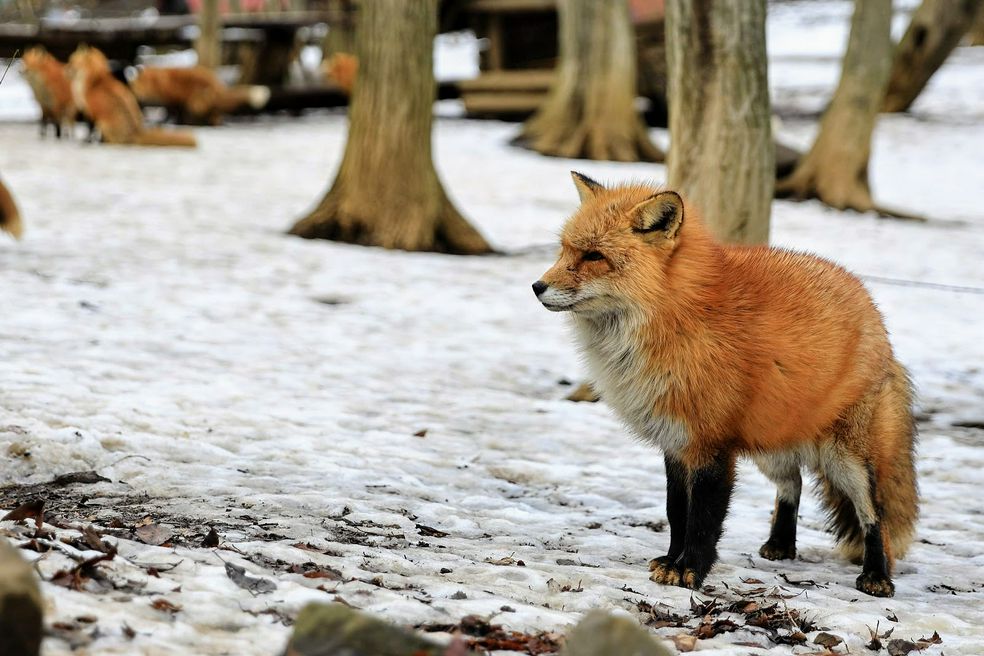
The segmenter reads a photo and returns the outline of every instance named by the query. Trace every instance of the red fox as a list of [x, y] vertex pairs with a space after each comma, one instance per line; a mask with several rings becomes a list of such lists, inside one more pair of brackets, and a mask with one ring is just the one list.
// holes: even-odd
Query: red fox
[[882, 319], [861, 282], [841, 267], [817, 257], [764, 246], [728, 246], [718, 243], [677, 193], [646, 185], [606, 187], [580, 174], [573, 174], [582, 204], [563, 229], [559, 259], [532, 288], [547, 310], [568, 312], [599, 394], [638, 437], [663, 449], [667, 476], [667, 514], [671, 532], [668, 554], [649, 562], [653, 582], [698, 589], [717, 558], [717, 548], [734, 483], [736, 456], [749, 455], [778, 489], [770, 536], [758, 553], [769, 560], [794, 558], [802, 466], [816, 473], [834, 532], [847, 555], [863, 564], [856, 588], [873, 596], [893, 596], [891, 574], [894, 558], [903, 556], [912, 538], [918, 509], [914, 454], [913, 390], [907, 374], [893, 354]]
[[194, 147], [196, 143], [194, 136], [187, 132], [172, 132], [145, 128], [143, 116], [135, 98], [126, 86], [112, 76], [107, 59], [99, 50], [83, 45], [78, 47], [69, 59], [68, 72], [74, 100], [82, 112], [90, 117], [105, 143], [159, 146], [173, 146]]
[[47, 124], [52, 124], [57, 138], [61, 138], [63, 126], [68, 126], [70, 131], [74, 126], [78, 111], [73, 100], [70, 84], [65, 71], [65, 66], [39, 45], [27, 50], [22, 57], [23, 65], [23, 76], [29, 84], [42, 111], [40, 128], [42, 137], [47, 133]]
[[322, 70], [326, 79], [334, 82], [347, 96], [351, 96], [358, 73], [358, 59], [355, 55], [339, 52], [334, 54], [328, 59], [322, 62]]
[[22, 222], [17, 208], [11, 194], [0, 180], [0, 230], [6, 231], [16, 239], [20, 239], [23, 232]]
[[212, 70], [201, 66], [189, 68], [142, 68], [128, 81], [132, 90], [140, 102], [161, 104], [179, 115], [184, 122], [218, 125], [224, 115], [246, 106], [259, 109], [265, 106], [270, 96], [270, 88], [263, 86], [246, 86], [228, 87], [222, 83]]

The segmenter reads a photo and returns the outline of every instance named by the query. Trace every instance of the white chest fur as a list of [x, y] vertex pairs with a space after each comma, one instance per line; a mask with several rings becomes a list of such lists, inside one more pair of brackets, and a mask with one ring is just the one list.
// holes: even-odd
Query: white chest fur
[[654, 371], [647, 363], [646, 353], [638, 337], [640, 324], [629, 315], [607, 315], [596, 318], [574, 317], [573, 323], [577, 339], [584, 353], [595, 388], [602, 398], [639, 438], [653, 443], [669, 453], [677, 453], [686, 446], [689, 436], [686, 426], [680, 420], [656, 413], [656, 403], [667, 391], [671, 382], [670, 373]]

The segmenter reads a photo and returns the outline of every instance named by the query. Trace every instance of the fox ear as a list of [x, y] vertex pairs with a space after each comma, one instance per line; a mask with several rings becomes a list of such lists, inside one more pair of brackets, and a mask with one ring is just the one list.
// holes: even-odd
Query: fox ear
[[571, 171], [571, 175], [578, 193], [580, 201], [583, 203], [594, 196], [600, 191], [604, 189], [602, 185], [596, 181], [576, 171]]
[[677, 234], [684, 218], [684, 205], [681, 196], [673, 191], [665, 191], [656, 194], [650, 198], [635, 206], [633, 210], [637, 215], [633, 231], [647, 237], [658, 235], [673, 239]]

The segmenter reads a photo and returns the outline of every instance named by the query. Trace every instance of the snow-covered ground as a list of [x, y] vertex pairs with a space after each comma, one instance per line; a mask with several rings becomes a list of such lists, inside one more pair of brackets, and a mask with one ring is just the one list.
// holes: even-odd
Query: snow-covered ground
[[[277, 118], [198, 131], [198, 151], [132, 149], [38, 140], [34, 124], [0, 123], [0, 172], [20, 203], [27, 230], [23, 243], [0, 241], [0, 477], [11, 484], [42, 483], [68, 471], [95, 470], [112, 482], [45, 488], [50, 514], [126, 537], [140, 523], [147, 543], [173, 533], [171, 548], [113, 536], [119, 556], [94, 567], [107, 578], [86, 581], [84, 592], [45, 582], [49, 655], [68, 653], [73, 642], [94, 654], [276, 654], [291, 630], [281, 622], [307, 601], [343, 600], [403, 624], [450, 623], [474, 613], [516, 630], [562, 629], [590, 608], [622, 609], [634, 615], [641, 601], [689, 614], [691, 593], [649, 582], [646, 561], [665, 552], [663, 465], [660, 453], [631, 440], [606, 407], [561, 400], [583, 373], [563, 320], [536, 304], [529, 286], [551, 263], [556, 232], [576, 203], [567, 171], [575, 167], [603, 180], [665, 176], [661, 166], [564, 161], [509, 148], [515, 125], [443, 119], [435, 127], [435, 160], [454, 202], [507, 256], [467, 258], [393, 252], [291, 238], [283, 232], [324, 190], [343, 153], [346, 120], [338, 113], [295, 119]], [[944, 642], [921, 653], [984, 654], [984, 508], [984, 430], [951, 425], [984, 421], [984, 183], [979, 162], [984, 143], [984, 49], [959, 50], [909, 116], [885, 117], [878, 126], [871, 175], [878, 200], [941, 219], [922, 226], [830, 211], [817, 204], [774, 203], [773, 242], [833, 257], [864, 277], [883, 310], [900, 357], [913, 373], [920, 391], [922, 516], [917, 541], [897, 570], [895, 599], [871, 599], [853, 589], [858, 569], [835, 554], [816, 502], [804, 501], [797, 561], [773, 564], [756, 556], [767, 532], [774, 491], [752, 467], [744, 466], [708, 595], [732, 601], [749, 588], [781, 586], [796, 596], [783, 602], [844, 639], [852, 654], [864, 651], [870, 625], [912, 640], [938, 631]], [[826, 53], [825, 39], [843, 40], [849, 16], [837, 2], [780, 5], [771, 20], [772, 83], [779, 107], [808, 113], [821, 107], [837, 78], [837, 60], [790, 55]], [[774, 645], [758, 630], [744, 629], [697, 643], [707, 654], [804, 653], [817, 648]], [[46, 582], [80, 553], [65, 543], [59, 551], [28, 552]], [[229, 579], [225, 561], [277, 583], [275, 591], [254, 594]], [[786, 118], [781, 134], [793, 143], [809, 144], [813, 120]], [[9, 78], [0, 91], [0, 111], [18, 104], [23, 87]], [[813, 40], [811, 24], [792, 8], [834, 20]], [[197, 547], [210, 526], [218, 531], [221, 549]], [[3, 522], [0, 530], [24, 542], [29, 527]], [[976, 288], [977, 292], [908, 285], [905, 281]], [[59, 527], [55, 534], [68, 541], [79, 532]]]

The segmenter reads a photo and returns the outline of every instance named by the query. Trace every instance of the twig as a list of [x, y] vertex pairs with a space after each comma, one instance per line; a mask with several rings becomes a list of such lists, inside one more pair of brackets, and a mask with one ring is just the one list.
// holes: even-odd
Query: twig
[[0, 75], [0, 85], [4, 80], [7, 72], [19, 53], [19, 48], [14, 53], [12, 58], [8, 62], [6, 67], [2, 75]]

